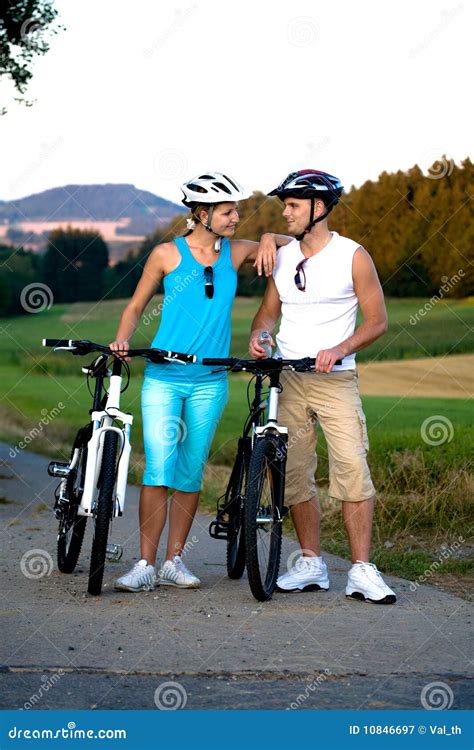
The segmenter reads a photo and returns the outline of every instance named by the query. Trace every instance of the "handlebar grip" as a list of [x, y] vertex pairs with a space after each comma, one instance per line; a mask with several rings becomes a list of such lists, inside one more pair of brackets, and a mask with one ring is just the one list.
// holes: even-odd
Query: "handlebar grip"
[[74, 346], [75, 342], [71, 340], [57, 339], [43, 339], [41, 344], [45, 347], [69, 347]]
[[[302, 368], [302, 369], [307, 368], [311, 371], [314, 367], [315, 361], [315, 357], [307, 357], [299, 360], [294, 361]], [[342, 363], [342, 359], [337, 359], [334, 364], [336, 366], [340, 366]]]

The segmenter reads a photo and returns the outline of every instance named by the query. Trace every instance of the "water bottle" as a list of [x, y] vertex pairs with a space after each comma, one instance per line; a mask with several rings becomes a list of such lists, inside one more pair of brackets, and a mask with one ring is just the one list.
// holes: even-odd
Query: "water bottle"
[[259, 340], [259, 344], [263, 349], [267, 358], [272, 358], [272, 353], [271, 336], [269, 331], [262, 331]]

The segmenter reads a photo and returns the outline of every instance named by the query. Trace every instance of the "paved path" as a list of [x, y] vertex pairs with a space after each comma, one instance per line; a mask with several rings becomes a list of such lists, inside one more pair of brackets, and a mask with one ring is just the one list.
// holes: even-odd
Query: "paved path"
[[[473, 690], [468, 681], [472, 605], [455, 596], [424, 585], [412, 592], [409, 581], [387, 577], [388, 584], [396, 589], [400, 601], [393, 607], [382, 607], [345, 600], [344, 589], [349, 562], [326, 554], [332, 584], [329, 593], [276, 594], [270, 602], [259, 603], [251, 595], [246, 578], [236, 582], [226, 578], [224, 543], [210, 539], [207, 530], [210, 516], [199, 514], [191, 531], [188, 563], [204, 583], [198, 591], [163, 588], [137, 595], [113, 591], [113, 581], [137, 559], [137, 488], [130, 486], [125, 516], [114, 523], [112, 539], [125, 547], [123, 560], [106, 565], [104, 594], [97, 598], [86, 595], [90, 530], [75, 574], [66, 577], [57, 571], [55, 560], [56, 523], [51, 510], [56, 481], [46, 475], [47, 458], [24, 452], [10, 458], [8, 446], [0, 443], [0, 490], [2, 521], [2, 571], [0, 684], [1, 708], [52, 708], [155, 709], [156, 701], [177, 700], [189, 709], [210, 708], [382, 708], [422, 708], [421, 693], [425, 687], [426, 700], [446, 699], [454, 709], [472, 707]], [[41, 578], [23, 575], [21, 561], [27, 553], [55, 561], [51, 572]], [[297, 545], [285, 539], [282, 567]], [[430, 684], [441, 681], [439, 692]]]

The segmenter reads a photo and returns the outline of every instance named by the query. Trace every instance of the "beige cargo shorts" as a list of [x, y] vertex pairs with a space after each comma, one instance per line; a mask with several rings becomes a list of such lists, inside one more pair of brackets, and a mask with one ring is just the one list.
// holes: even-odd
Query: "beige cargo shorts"
[[281, 376], [282, 391], [280, 395], [278, 420], [280, 424], [288, 427], [288, 453], [285, 489], [285, 505], [290, 506], [308, 500], [317, 494], [315, 475], [317, 464], [316, 448], [317, 440], [316, 426], [319, 422], [325, 436], [328, 448], [329, 466], [329, 495], [332, 499], [348, 502], [358, 502], [374, 497], [375, 491], [367, 461], [367, 454], [369, 446], [366, 424], [358, 388], [358, 377], [356, 369], [326, 373], [299, 373], [284, 371]]

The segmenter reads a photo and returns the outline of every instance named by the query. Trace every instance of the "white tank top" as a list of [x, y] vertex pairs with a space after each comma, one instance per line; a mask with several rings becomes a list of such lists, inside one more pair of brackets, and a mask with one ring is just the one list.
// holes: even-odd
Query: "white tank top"
[[[357, 318], [358, 301], [353, 287], [352, 268], [353, 256], [359, 244], [332, 231], [332, 239], [319, 253], [307, 259], [304, 268], [306, 279], [306, 291], [300, 291], [296, 286], [294, 280], [297, 265], [304, 257], [298, 241], [294, 240], [279, 250], [273, 276], [282, 304], [282, 315], [279, 332], [276, 337], [277, 349], [275, 356], [287, 358], [315, 357], [320, 350], [331, 348], [353, 335]], [[355, 353], [344, 358], [341, 366], [335, 366], [333, 370], [344, 370], [355, 369]]]

